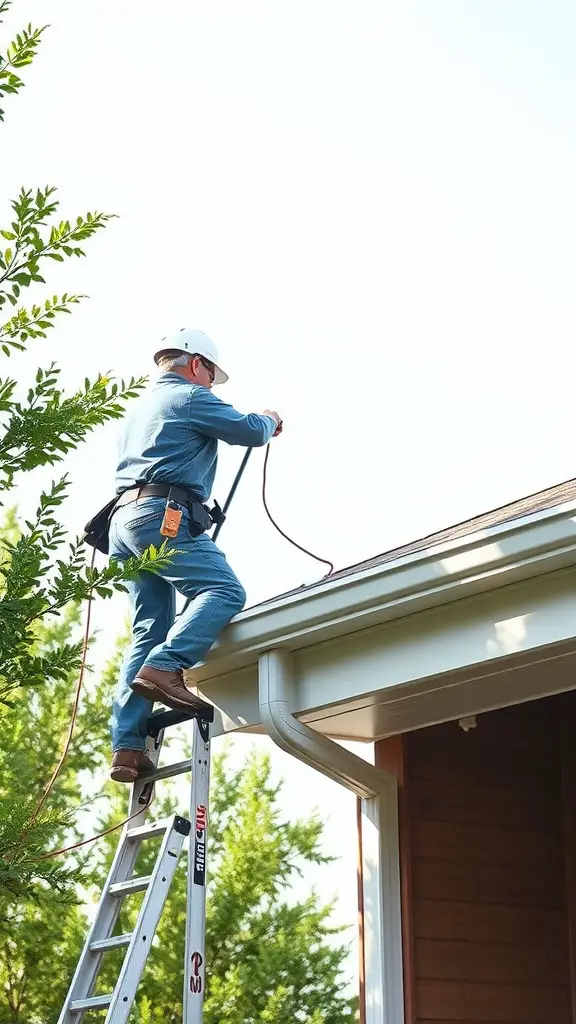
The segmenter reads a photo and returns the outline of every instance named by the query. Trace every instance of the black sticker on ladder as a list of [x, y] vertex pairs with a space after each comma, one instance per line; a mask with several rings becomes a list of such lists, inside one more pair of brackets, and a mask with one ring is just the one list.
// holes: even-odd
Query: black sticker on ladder
[[207, 825], [207, 808], [203, 805], [197, 805], [196, 810], [195, 833], [194, 862], [193, 870], [194, 876], [194, 884], [201, 886], [205, 886], [206, 869], [206, 847]]
[[197, 718], [196, 720], [198, 729], [201, 737], [204, 743], [208, 743], [210, 738], [210, 724], [206, 719]]

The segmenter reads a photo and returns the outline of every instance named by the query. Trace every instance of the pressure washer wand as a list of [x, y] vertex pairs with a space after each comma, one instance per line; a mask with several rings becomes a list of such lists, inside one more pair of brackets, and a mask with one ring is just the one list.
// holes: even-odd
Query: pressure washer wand
[[[254, 448], [248, 448], [246, 451], [227, 498], [222, 509], [223, 516], [225, 516], [234, 496], [250, 456]], [[224, 522], [223, 518], [216, 526], [211, 538], [215, 542]]]

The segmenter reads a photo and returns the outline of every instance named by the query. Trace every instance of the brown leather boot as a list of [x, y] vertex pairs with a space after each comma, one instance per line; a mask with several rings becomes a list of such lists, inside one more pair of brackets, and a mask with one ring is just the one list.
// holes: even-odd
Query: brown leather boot
[[213, 721], [214, 707], [203, 701], [188, 690], [184, 682], [182, 670], [172, 671], [159, 670], [150, 666], [144, 665], [133, 682], [132, 689], [137, 693], [152, 701], [157, 701], [177, 710], [207, 712], [206, 717]]
[[121, 749], [114, 752], [110, 774], [111, 780], [121, 782], [132, 783], [141, 775], [154, 770], [155, 766], [144, 750]]

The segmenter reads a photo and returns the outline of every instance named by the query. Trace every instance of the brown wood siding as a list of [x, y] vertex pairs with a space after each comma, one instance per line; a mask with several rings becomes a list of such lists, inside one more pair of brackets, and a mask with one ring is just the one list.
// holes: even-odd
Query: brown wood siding
[[576, 692], [571, 692], [558, 697], [558, 706], [560, 722], [561, 753], [562, 765], [562, 793], [564, 836], [564, 857], [567, 913], [569, 925], [569, 963], [571, 987], [571, 1008], [573, 1024], [576, 1024]]
[[[572, 1024], [570, 976], [570, 954], [564, 837], [566, 806], [559, 712], [563, 698], [556, 697], [478, 716], [477, 727], [466, 733], [454, 722], [405, 735], [406, 799], [402, 814], [409, 823], [409, 851], [401, 870], [410, 874], [410, 906], [404, 903], [403, 914], [410, 923], [413, 946], [412, 984], [416, 1004], [406, 1024]], [[376, 761], [384, 766], [384, 740]]]

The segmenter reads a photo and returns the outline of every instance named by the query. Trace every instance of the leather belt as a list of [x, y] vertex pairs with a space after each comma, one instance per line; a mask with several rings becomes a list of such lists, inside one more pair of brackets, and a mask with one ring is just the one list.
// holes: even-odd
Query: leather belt
[[135, 501], [142, 497], [152, 496], [169, 498], [172, 501], [185, 506], [201, 500], [193, 492], [170, 484], [150, 483], [131, 488], [121, 493], [118, 497], [116, 507], [120, 507]]

